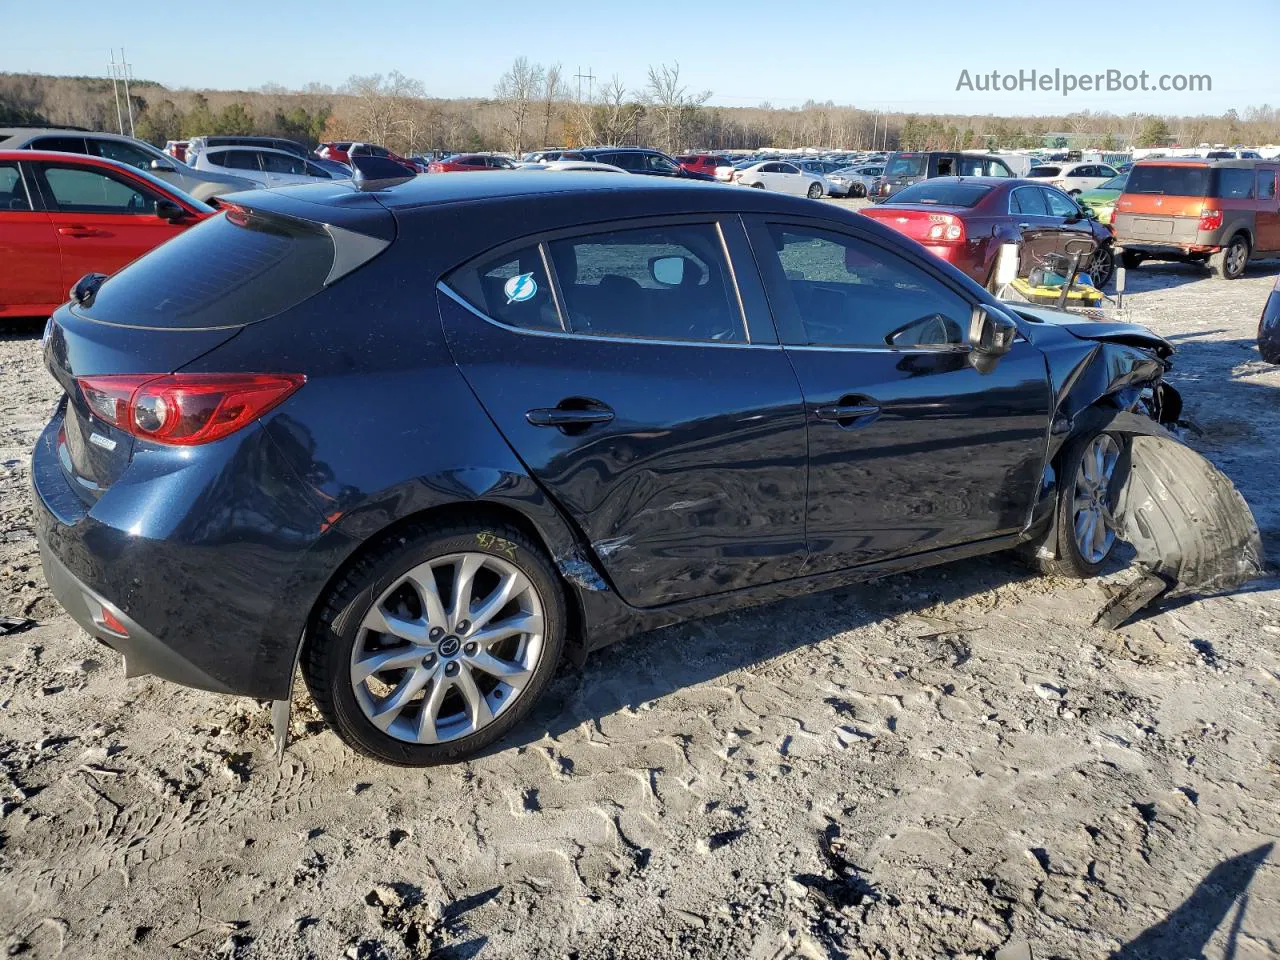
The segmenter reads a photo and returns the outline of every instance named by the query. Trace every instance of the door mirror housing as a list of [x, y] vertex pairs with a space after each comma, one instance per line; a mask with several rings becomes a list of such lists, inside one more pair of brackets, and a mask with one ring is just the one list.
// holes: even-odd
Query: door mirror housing
[[968, 341], [971, 349], [971, 364], [982, 374], [990, 372], [998, 362], [1012, 347], [1017, 331], [1017, 326], [1011, 319], [994, 309], [983, 304], [979, 304], [974, 307], [971, 317]]
[[182, 219], [187, 216], [187, 212], [178, 204], [168, 200], [160, 200], [156, 202], [155, 211], [155, 215], [160, 218], [167, 221], [174, 222]]
[[156, 158], [151, 160], [150, 165], [150, 169], [155, 172], [176, 172], [176, 167], [170, 162]]

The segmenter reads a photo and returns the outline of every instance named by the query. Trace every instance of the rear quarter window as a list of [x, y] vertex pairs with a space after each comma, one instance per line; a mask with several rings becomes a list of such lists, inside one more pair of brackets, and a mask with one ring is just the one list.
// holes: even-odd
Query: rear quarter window
[[486, 254], [456, 270], [445, 278], [445, 284], [483, 314], [505, 325], [520, 328], [560, 331], [562, 327], [541, 253], [536, 244], [492, 254]]
[[1215, 172], [1213, 193], [1214, 198], [1229, 199], [1251, 199], [1254, 195], [1254, 187], [1255, 175], [1253, 169], [1220, 169]]

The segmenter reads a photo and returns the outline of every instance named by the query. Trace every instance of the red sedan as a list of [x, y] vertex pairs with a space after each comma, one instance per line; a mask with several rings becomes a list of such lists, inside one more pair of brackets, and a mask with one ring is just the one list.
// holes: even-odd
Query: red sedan
[[512, 170], [517, 168], [516, 164], [507, 158], [499, 156], [486, 154], [460, 154], [429, 163], [427, 173], [497, 170]]
[[423, 172], [415, 162], [400, 156], [385, 148], [377, 145], [350, 141], [321, 142], [314, 151], [316, 157], [350, 165], [350, 157], [353, 150], [357, 156], [362, 155], [375, 156], [391, 160], [403, 166], [411, 173]]
[[983, 286], [993, 287], [996, 261], [1002, 244], [1017, 241], [1024, 230], [1059, 230], [1094, 239], [1098, 250], [1088, 269], [1096, 286], [1105, 286], [1115, 269], [1111, 232], [1064, 192], [1036, 181], [993, 177], [943, 177], [920, 181], [901, 190], [889, 201], [864, 208], [859, 212], [923, 244], [931, 253], [949, 262]]
[[79, 154], [23, 150], [0, 152], [0, 272], [0, 317], [45, 316], [67, 300], [69, 288], [88, 272], [110, 274], [194, 224], [213, 215], [215, 209], [136, 168], [112, 160]]

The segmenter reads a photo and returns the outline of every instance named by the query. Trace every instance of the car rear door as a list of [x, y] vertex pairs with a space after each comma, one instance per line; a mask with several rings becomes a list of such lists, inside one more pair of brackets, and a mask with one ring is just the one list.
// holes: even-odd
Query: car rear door
[[1016, 533], [1025, 526], [1040, 486], [1048, 435], [1050, 393], [1044, 356], [1021, 336], [993, 370], [983, 374], [972, 367], [966, 337], [975, 300], [924, 258], [889, 247], [841, 222], [763, 217], [749, 217], [749, 232], [786, 352], [799, 377], [805, 402], [809, 452], [808, 539], [810, 557], [807, 572], [838, 569]]
[[68, 286], [63, 282], [58, 235], [51, 217], [40, 208], [38, 192], [28, 189], [22, 165], [15, 161], [0, 161], [0, 266], [0, 316], [17, 316], [34, 307], [47, 308], [66, 300]]
[[[694, 218], [634, 220], [530, 238], [500, 247], [451, 272], [439, 286], [443, 326], [455, 360], [502, 434], [541, 485], [580, 529], [619, 595], [630, 605], [650, 607], [784, 579], [800, 572], [806, 556], [804, 528], [806, 443], [800, 386], [776, 339], [738, 220], [706, 215]], [[733, 250], [737, 269], [730, 269], [726, 251]]]
[[122, 172], [92, 165], [43, 161], [33, 164], [43, 197], [59, 239], [63, 288], [67, 289], [88, 272], [110, 274], [183, 230], [186, 225], [165, 220], [155, 214], [156, 202], [167, 199], [145, 183]]
[[1276, 252], [1280, 250], [1280, 190], [1277, 180], [1280, 167], [1259, 165], [1256, 172], [1256, 186], [1255, 195], [1257, 207], [1255, 232], [1257, 246], [1260, 251]]

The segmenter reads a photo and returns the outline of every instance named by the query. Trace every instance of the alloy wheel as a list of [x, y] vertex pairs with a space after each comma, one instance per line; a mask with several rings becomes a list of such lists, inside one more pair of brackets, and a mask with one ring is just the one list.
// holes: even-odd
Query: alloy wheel
[[436, 558], [412, 568], [385, 590], [365, 615], [351, 654], [350, 679], [357, 704], [373, 726], [402, 741], [424, 744], [447, 742], [475, 733], [509, 710], [533, 675], [543, 650], [544, 608], [535, 586], [515, 564], [489, 554], [466, 552]]
[[1082, 558], [1090, 564], [1100, 563], [1110, 552], [1116, 540], [1115, 521], [1110, 488], [1121, 450], [1115, 440], [1107, 434], [1099, 434], [1088, 445], [1084, 451], [1076, 474], [1073, 505], [1073, 526], [1077, 548]]
[[1237, 237], [1231, 244], [1227, 253], [1227, 271], [1229, 275], [1236, 276], [1243, 273], [1247, 262], [1248, 250], [1246, 243]]

